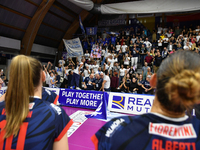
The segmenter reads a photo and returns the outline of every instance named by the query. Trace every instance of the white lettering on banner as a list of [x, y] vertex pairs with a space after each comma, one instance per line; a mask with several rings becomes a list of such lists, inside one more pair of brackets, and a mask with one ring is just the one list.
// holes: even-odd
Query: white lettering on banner
[[111, 111], [125, 113], [131, 114], [135, 114], [137, 115], [150, 112], [153, 102], [154, 96], [149, 96], [136, 94], [132, 94], [118, 93], [111, 92], [110, 94], [109, 92], [108, 109]]
[[120, 124], [125, 121], [125, 120], [121, 118], [116, 120], [115, 120], [112, 124], [108, 129], [106, 132], [105, 136], [110, 137], [113, 133], [116, 129], [117, 130]]
[[77, 99], [73, 99], [73, 100], [69, 98], [67, 98], [66, 103], [67, 105], [68, 103], [71, 104], [78, 105], [79, 100]]
[[76, 92], [66, 91], [62, 91], [62, 96], [68, 97], [72, 97], [76, 96], [74, 97], [81, 99], [79, 98], [87, 99], [91, 99], [102, 100], [103, 96], [103, 94], [96, 94], [92, 93], [80, 92]]
[[69, 92], [71, 91], [67, 92], [69, 91], [63, 91], [62, 94], [62, 96], [69, 97], [73, 97], [74, 93], [75, 92]]
[[196, 138], [197, 136], [192, 124], [176, 125], [161, 123], [151, 123], [150, 121], [149, 126], [149, 134], [159, 135], [160, 136], [169, 138], [174, 139], [183, 139]]
[[76, 111], [76, 112], [69, 116], [73, 121], [74, 123], [73, 124], [69, 129], [67, 133], [68, 138], [69, 137], [87, 120], [87, 117], [85, 117], [86, 114], [90, 114], [93, 112], [85, 111]]
[[97, 107], [97, 101], [90, 100], [92, 101], [88, 100], [81, 100], [80, 105], [89, 106]]
[[103, 96], [103, 94], [98, 94], [90, 93], [86, 93], [82, 92], [84, 93], [80, 92], [76, 92], [76, 98], [80, 98], [89, 99], [93, 99], [102, 100]]

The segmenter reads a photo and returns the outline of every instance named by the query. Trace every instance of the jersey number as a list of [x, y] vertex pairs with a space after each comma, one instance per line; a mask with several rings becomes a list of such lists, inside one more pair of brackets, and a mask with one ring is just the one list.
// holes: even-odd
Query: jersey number
[[[25, 141], [27, 129], [28, 127], [28, 122], [24, 122], [21, 126], [19, 131], [17, 143], [16, 148], [16, 150], [23, 150], [24, 148]], [[5, 130], [1, 130], [5, 127], [6, 123], [6, 120], [4, 120], [0, 122], [0, 130], [1, 128], [0, 137], [0, 150], [3, 150], [4, 144], [4, 140], [2, 140], [5, 134]], [[6, 139], [5, 148], [7, 150], [14, 150], [10, 148], [12, 147], [12, 145], [13, 137], [13, 135], [11, 136], [10, 137]]]

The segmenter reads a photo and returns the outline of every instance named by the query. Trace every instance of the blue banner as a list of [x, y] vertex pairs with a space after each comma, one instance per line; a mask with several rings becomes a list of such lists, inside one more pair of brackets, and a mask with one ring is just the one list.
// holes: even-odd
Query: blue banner
[[105, 91], [103, 95], [104, 96], [103, 100], [101, 102], [98, 107], [95, 111], [94, 113], [93, 111], [93, 113], [89, 115], [84, 115], [88, 118], [103, 119], [105, 119], [106, 121], [107, 117], [107, 112], [106, 108], [107, 108], [106, 102], [107, 98], [107, 94]]
[[97, 27], [87, 27], [86, 30], [87, 35], [96, 35], [97, 33]]
[[64, 89], [60, 89], [59, 98], [59, 100], [58, 100], [61, 105], [73, 107], [85, 108], [92, 109], [97, 109], [102, 101], [104, 101], [104, 92], [96, 91], [88, 91], [80, 90]]
[[79, 16], [79, 21], [80, 27], [82, 31], [82, 34], [85, 34], [85, 30], [83, 26], [82, 21], [80, 15]]

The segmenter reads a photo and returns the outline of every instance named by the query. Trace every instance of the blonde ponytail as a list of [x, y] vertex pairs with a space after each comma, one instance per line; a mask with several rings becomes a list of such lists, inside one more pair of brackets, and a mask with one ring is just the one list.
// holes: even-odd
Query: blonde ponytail
[[[6, 124], [4, 130], [5, 128], [6, 133], [4, 138], [7, 138], [12, 135], [17, 136], [19, 129], [23, 122], [26, 118], [29, 112], [29, 107], [30, 97], [33, 97], [34, 95], [35, 82], [38, 82], [36, 83], [37, 85], [39, 81], [34, 81], [34, 76], [35, 76], [36, 72], [34, 75], [34, 70], [37, 67], [41, 72], [41, 64], [36, 60], [32, 58], [23, 55], [19, 55], [15, 57], [14, 57], [11, 63], [10, 68], [10, 72], [8, 88], [6, 93], [5, 100], [6, 120]], [[36, 79], [41, 77], [40, 76], [40, 74], [37, 74], [39, 77], [35, 77]], [[34, 68], [33, 65], [34, 63], [36, 63]]]

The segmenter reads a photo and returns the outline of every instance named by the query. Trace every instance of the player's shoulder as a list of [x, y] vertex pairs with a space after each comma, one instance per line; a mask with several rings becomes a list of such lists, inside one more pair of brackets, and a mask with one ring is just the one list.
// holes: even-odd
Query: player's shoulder
[[140, 128], [148, 125], [148, 124], [151, 119], [151, 117], [149, 117], [149, 114], [144, 114], [146, 115], [132, 116], [124, 116], [115, 118], [111, 120], [107, 123], [106, 123], [102, 129], [103, 129], [106, 137], [110, 137], [114, 135], [123, 133], [125, 129], [126, 130], [129, 130], [129, 128], [132, 129], [130, 128], [136, 127]]
[[54, 115], [58, 116], [64, 113], [64, 111], [61, 107], [47, 101], [42, 101], [46, 108], [47, 109], [53, 113]]

